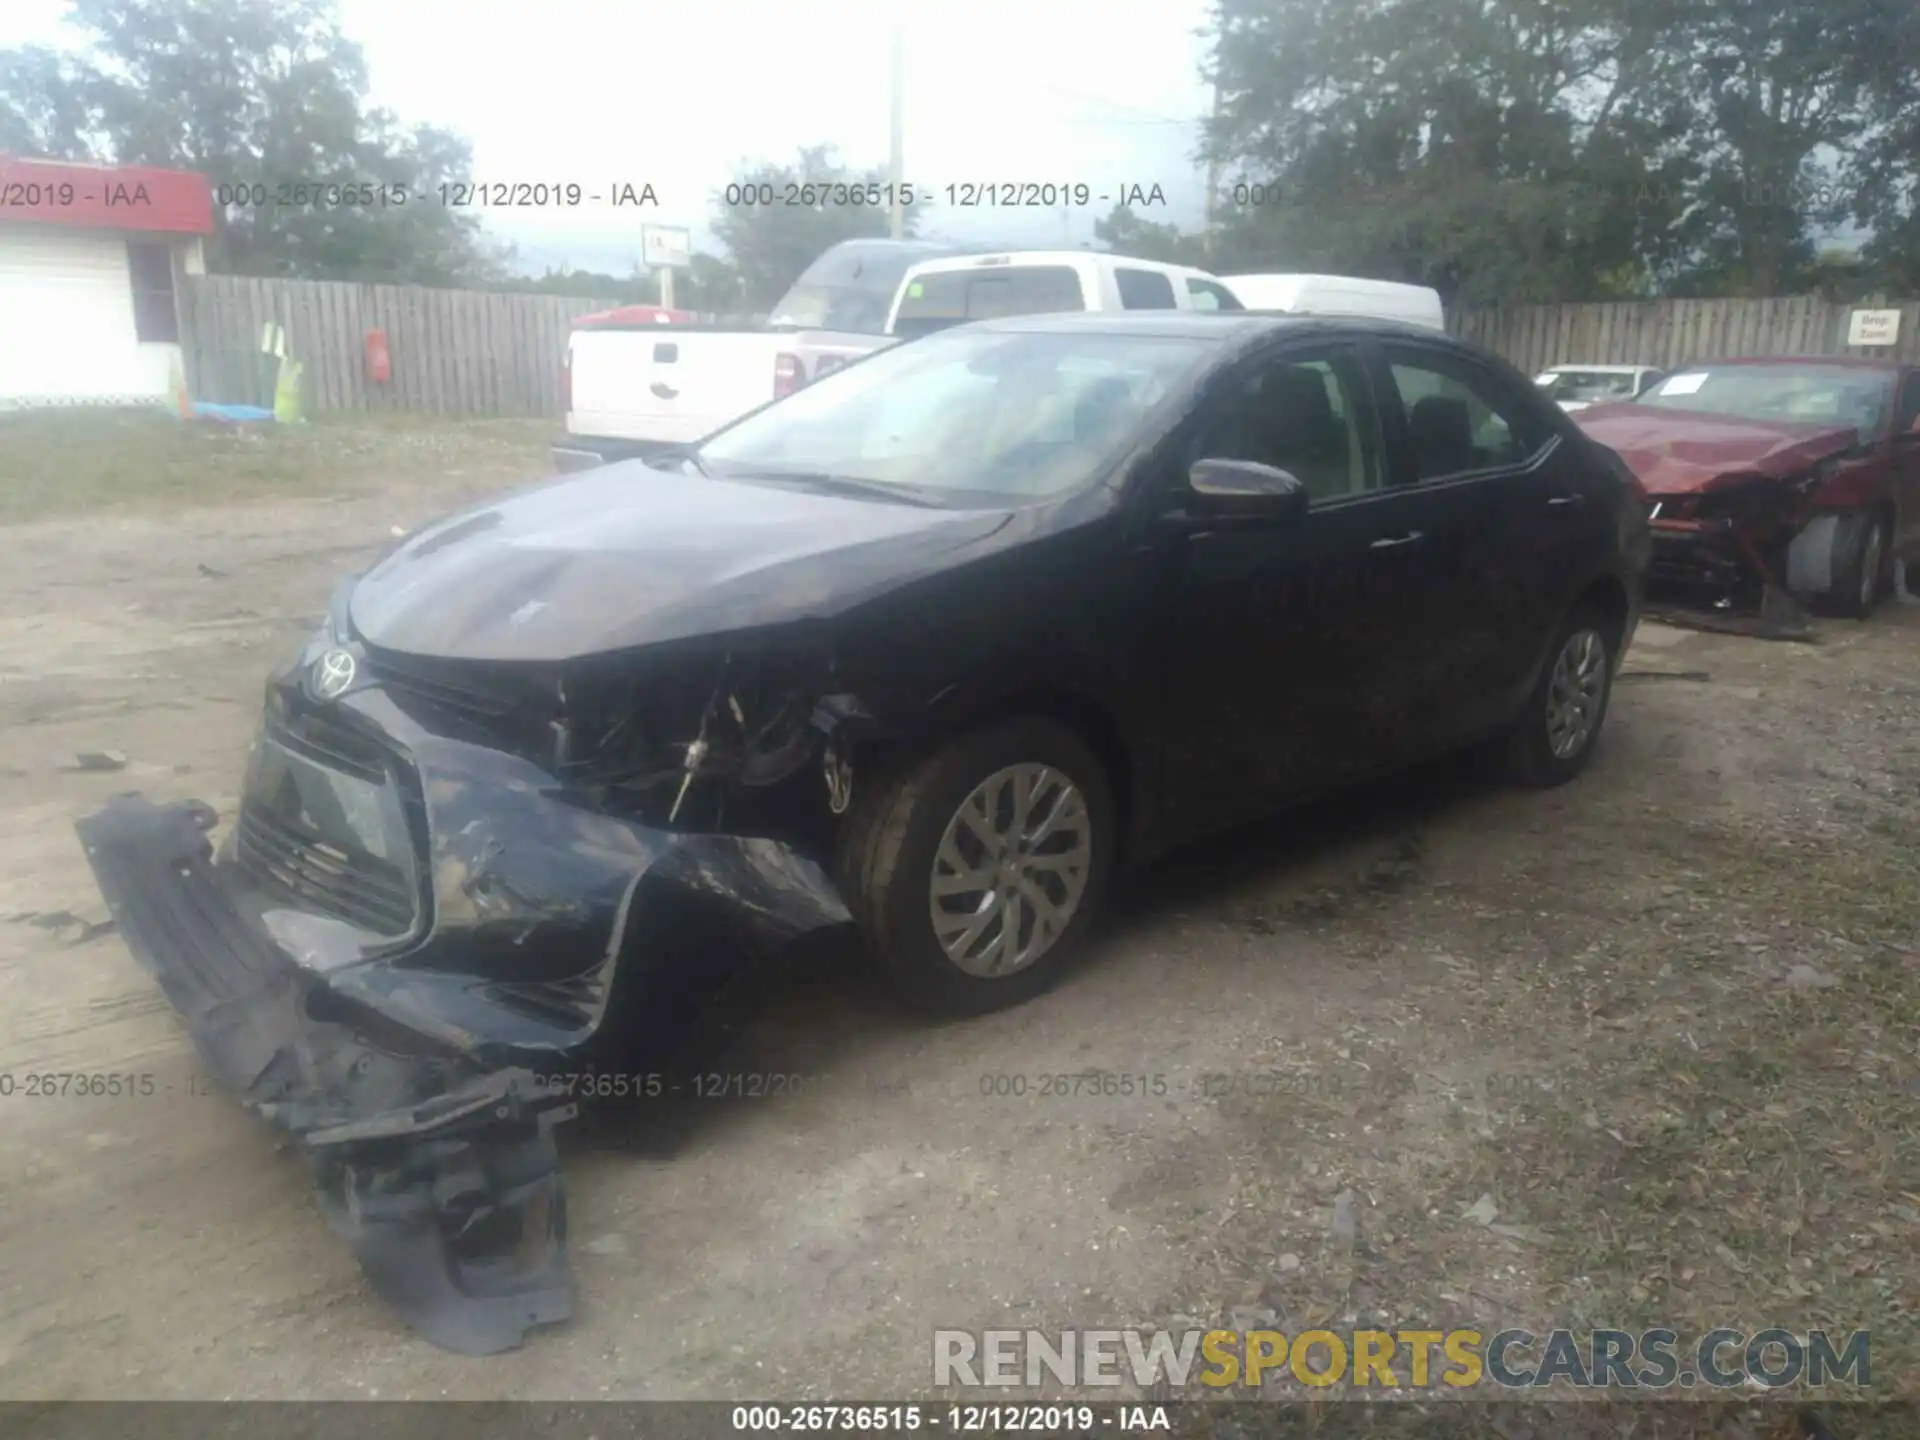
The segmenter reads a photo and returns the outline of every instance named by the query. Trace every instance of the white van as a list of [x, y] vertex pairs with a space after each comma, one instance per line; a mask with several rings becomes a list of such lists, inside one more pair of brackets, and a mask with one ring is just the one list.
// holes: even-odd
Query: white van
[[924, 261], [908, 269], [887, 320], [887, 334], [905, 340], [975, 320], [1040, 313], [1134, 310], [1237, 310], [1245, 308], [1219, 278], [1195, 268], [1084, 250], [1040, 251], [1036, 250], [947, 257]]
[[1223, 276], [1220, 280], [1248, 310], [1309, 315], [1356, 316], [1396, 320], [1442, 331], [1446, 328], [1441, 298], [1434, 289], [1401, 283], [1342, 276], [1310, 274], [1255, 274]]

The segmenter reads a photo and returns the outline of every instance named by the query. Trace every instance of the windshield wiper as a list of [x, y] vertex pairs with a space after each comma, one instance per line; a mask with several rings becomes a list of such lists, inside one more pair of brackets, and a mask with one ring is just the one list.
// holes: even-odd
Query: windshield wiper
[[718, 478], [784, 484], [823, 493], [853, 494], [928, 508], [947, 508], [942, 502], [929, 496], [924, 490], [892, 483], [818, 472], [745, 471], [725, 473]]

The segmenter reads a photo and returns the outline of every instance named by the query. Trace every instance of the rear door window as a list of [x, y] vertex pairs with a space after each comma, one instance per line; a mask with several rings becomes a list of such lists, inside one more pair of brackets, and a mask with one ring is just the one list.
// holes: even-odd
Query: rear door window
[[895, 335], [908, 339], [975, 320], [1034, 314], [1082, 311], [1086, 308], [1079, 272], [1068, 266], [1025, 266], [944, 271], [927, 274], [909, 283], [901, 299], [894, 327]]
[[1178, 305], [1171, 280], [1163, 273], [1130, 268], [1115, 267], [1115, 276], [1122, 308], [1129, 310], [1162, 309], [1177, 309]]
[[1403, 413], [1418, 480], [1426, 481], [1523, 464], [1543, 448], [1553, 434], [1535, 414], [1487, 373], [1472, 364], [1449, 355], [1387, 347], [1392, 384]]
[[1189, 277], [1186, 282], [1192, 308], [1197, 311], [1238, 311], [1246, 309], [1237, 298], [1223, 286], [1212, 281]]

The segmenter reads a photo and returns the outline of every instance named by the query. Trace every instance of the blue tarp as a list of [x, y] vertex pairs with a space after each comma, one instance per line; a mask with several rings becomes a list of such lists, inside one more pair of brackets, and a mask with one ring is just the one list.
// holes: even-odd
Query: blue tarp
[[194, 418], [234, 423], [271, 422], [276, 418], [272, 409], [248, 405], [226, 405], [209, 402], [193, 402]]

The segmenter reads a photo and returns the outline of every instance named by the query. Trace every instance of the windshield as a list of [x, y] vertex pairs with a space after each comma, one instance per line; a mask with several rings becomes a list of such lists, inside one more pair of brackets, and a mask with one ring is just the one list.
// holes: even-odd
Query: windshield
[[1552, 371], [1537, 377], [1536, 381], [1548, 397], [1556, 401], [1592, 401], [1611, 399], [1632, 398], [1634, 377], [1631, 373], [1616, 373], [1589, 371]]
[[806, 269], [769, 314], [770, 324], [878, 335], [883, 333], [896, 290], [911, 265], [942, 253], [942, 247], [926, 243], [878, 241], [850, 241], [831, 247]]
[[1893, 377], [1874, 371], [1840, 366], [1767, 364], [1690, 369], [1673, 375], [1641, 397], [1643, 403], [1657, 407], [1693, 410], [1741, 418], [1811, 424], [1842, 424], [1854, 427], [1863, 442], [1876, 438], [1892, 405]]
[[1064, 493], [1092, 481], [1130, 442], [1146, 412], [1216, 347], [1207, 340], [1090, 333], [1012, 333], [957, 330], [901, 345], [828, 376], [714, 437], [695, 452], [700, 466], [716, 477], [738, 476], [832, 478], [895, 485], [918, 492], [961, 491], [1027, 497]]

